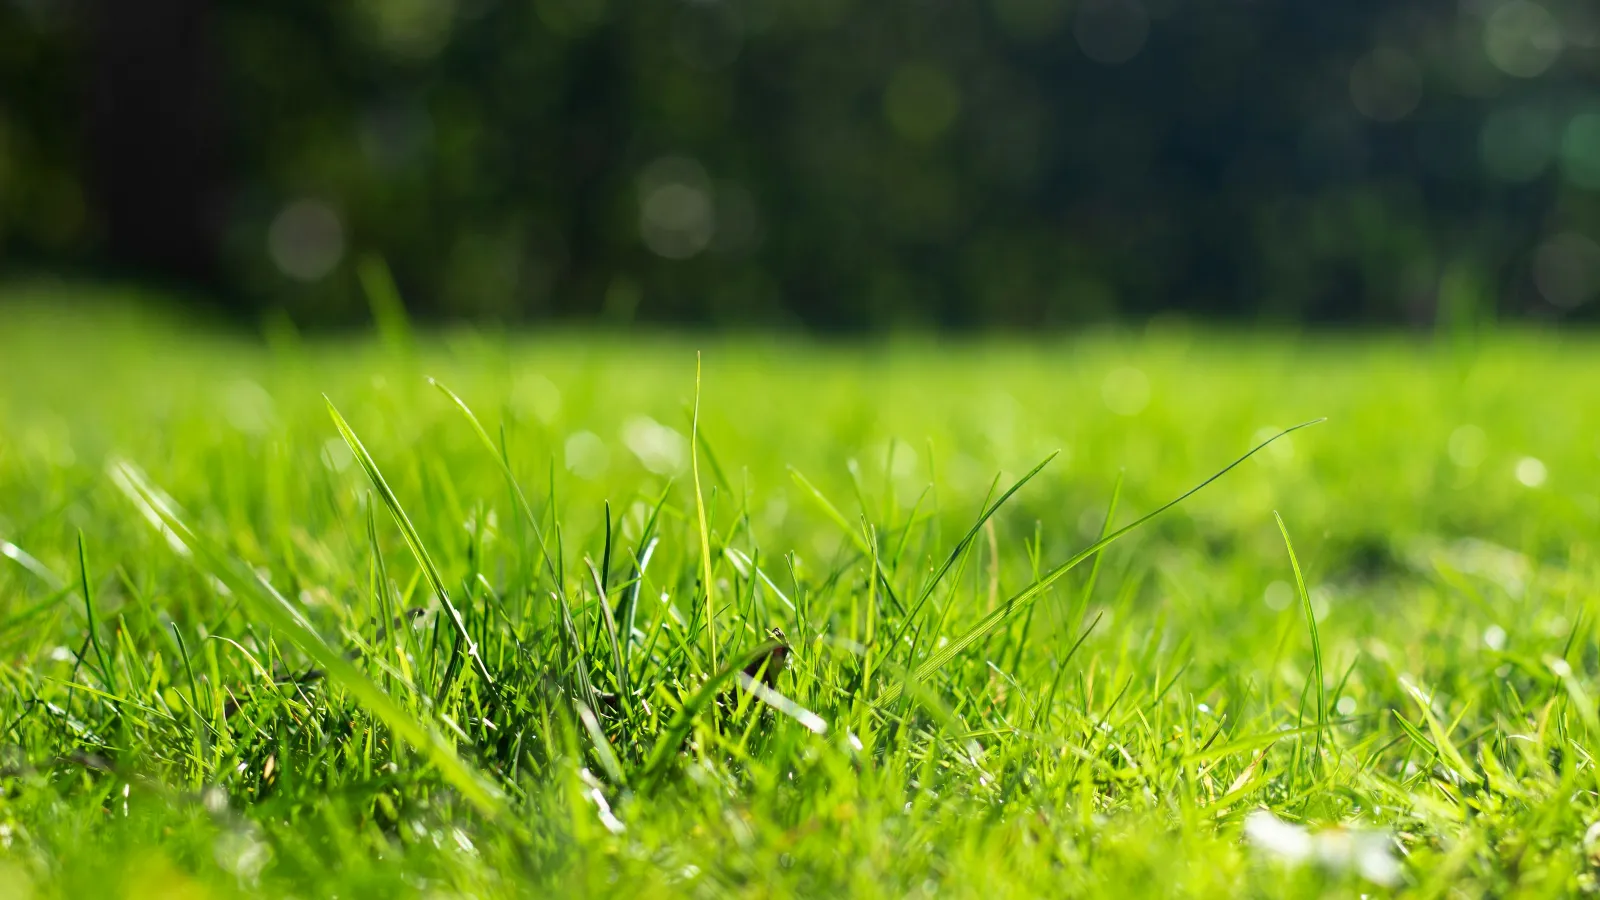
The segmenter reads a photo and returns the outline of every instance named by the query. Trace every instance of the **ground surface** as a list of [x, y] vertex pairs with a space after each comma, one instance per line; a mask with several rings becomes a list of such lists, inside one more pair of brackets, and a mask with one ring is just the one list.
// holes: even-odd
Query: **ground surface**
[[[1596, 576], [1600, 574], [1600, 343], [1546, 334], [1447, 341], [1228, 335], [1173, 327], [1039, 343], [914, 343], [819, 347], [761, 339], [449, 336], [306, 342], [279, 328], [267, 342], [195, 333], [135, 316], [0, 313], [0, 896], [264, 896], [1063, 896], [1568, 895], [1593, 886], [1586, 831], [1600, 816]], [[1321, 416], [1095, 557], [1059, 570], [1100, 535], [1119, 480], [1115, 529], [1209, 477], [1278, 429]], [[390, 504], [329, 413], [326, 394], [393, 493]], [[697, 350], [704, 351], [697, 482], [691, 445]], [[1055, 450], [1060, 453], [985, 520], [985, 508]], [[475, 425], [427, 376], [456, 391], [484, 429]], [[1276, 510], [1305, 572], [1302, 596]]]

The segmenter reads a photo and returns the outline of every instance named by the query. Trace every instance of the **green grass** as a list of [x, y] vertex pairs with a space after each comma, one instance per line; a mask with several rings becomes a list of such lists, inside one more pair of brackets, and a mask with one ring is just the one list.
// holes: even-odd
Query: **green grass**
[[[1400, 337], [1249, 336], [1174, 327], [1055, 340], [823, 345], [749, 337], [451, 334], [257, 342], [106, 311], [68, 316], [20, 305], [0, 318], [0, 896], [860, 896], [1565, 896], [1596, 885], [1585, 832], [1600, 815], [1596, 582], [1600, 582], [1600, 340], [1524, 333], [1448, 345]], [[1210, 477], [1280, 429], [1319, 417], [1095, 555], [1083, 551]]]

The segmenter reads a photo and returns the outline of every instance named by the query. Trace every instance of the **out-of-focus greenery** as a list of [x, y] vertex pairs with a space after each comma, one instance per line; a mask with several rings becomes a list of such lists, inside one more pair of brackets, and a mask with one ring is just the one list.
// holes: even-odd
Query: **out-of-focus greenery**
[[[856, 327], [902, 324], [1036, 326], [1169, 309], [1275, 319], [1458, 323], [1493, 315], [1582, 316], [1600, 283], [1600, 16], [1587, 0], [1351, 0], [1335, 3], [1168, 0], [683, 0], [217, 0], [209, 5], [230, 175], [217, 209], [229, 277], [237, 291], [312, 322], [350, 319], [362, 309], [354, 262], [367, 253], [386, 257], [414, 310], [482, 318], [575, 317]], [[82, 27], [64, 0], [5, 0], [0, 22], [0, 251], [11, 268], [94, 262], [100, 237], [77, 146]]]

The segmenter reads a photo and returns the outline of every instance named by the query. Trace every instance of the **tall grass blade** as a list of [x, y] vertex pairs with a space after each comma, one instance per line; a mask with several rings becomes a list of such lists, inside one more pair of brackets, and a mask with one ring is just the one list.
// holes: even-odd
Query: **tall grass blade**
[[711, 676], [674, 715], [660, 734], [646, 762], [643, 779], [648, 785], [658, 778], [668, 763], [681, 747], [696, 719], [714, 700], [735, 673], [743, 673], [747, 667], [767, 658], [771, 653], [784, 645], [776, 641], [769, 641], [754, 648], [728, 664]]
[[463, 414], [484, 446], [499, 465], [502, 474], [517, 500], [520, 509], [540, 546], [542, 555], [557, 592], [564, 591], [562, 580], [548, 551], [545, 536], [539, 520], [510, 467], [503, 445], [498, 446], [467, 404], [447, 386], [429, 377], [428, 382], [450, 399]]
[[706, 625], [710, 648], [710, 669], [715, 670], [718, 664], [712, 558], [706, 509], [702, 491], [699, 462], [699, 423], [701, 384], [701, 357], [697, 352], [695, 398], [692, 425], [691, 450], [692, 470], [701, 554], [703, 588], [705, 597]]
[[[999, 605], [963, 634], [937, 650], [913, 671], [917, 680], [928, 680], [949, 661], [986, 636], [1013, 615], [1025, 609], [1058, 580], [1077, 566], [1117, 540], [1171, 509], [1212, 483], [1281, 437], [1325, 420], [1319, 418], [1280, 431], [1254, 447], [1240, 457], [1181, 495], [1094, 543], [1051, 570], [1003, 604]], [[877, 701], [880, 706], [894, 700], [900, 694], [900, 685], [894, 684], [887, 688]]]
[[1275, 511], [1274, 516], [1284, 540], [1291, 564], [1302, 609], [1306, 619], [1312, 646], [1313, 661], [1312, 676], [1315, 680], [1316, 696], [1316, 722], [1318, 728], [1315, 745], [1315, 757], [1320, 763], [1322, 742], [1328, 723], [1328, 708], [1325, 683], [1324, 664], [1319, 632], [1313, 608], [1298, 559], [1285, 524], [1280, 514]]
[[480, 678], [492, 689], [495, 682], [482, 659], [476, 642], [472, 637], [460, 612], [451, 599], [438, 569], [422, 542], [418, 533], [368, 451], [331, 401], [325, 397], [329, 412], [337, 428], [388, 509], [432, 588], [447, 612], [460, 640], [458, 651], [464, 651], [473, 663]]
[[258, 619], [291, 642], [397, 736], [422, 751], [445, 779], [485, 815], [501, 816], [506, 810], [503, 794], [495, 786], [464, 760], [435, 728], [411, 715], [314, 629], [302, 612], [276, 589], [208, 539], [191, 530], [177, 513], [175, 504], [130, 461], [112, 461], [110, 474], [118, 487], [169, 540], [179, 540], [188, 552], [184, 554], [201, 572], [217, 579]]
[[381, 256], [367, 254], [357, 263], [357, 276], [370, 307], [375, 325], [384, 344], [392, 351], [403, 353], [411, 350], [412, 342], [410, 324], [403, 302], [389, 266]]

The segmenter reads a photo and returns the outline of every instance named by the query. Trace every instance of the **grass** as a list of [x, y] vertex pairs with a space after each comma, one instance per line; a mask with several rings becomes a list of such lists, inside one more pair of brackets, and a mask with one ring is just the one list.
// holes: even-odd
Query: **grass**
[[[683, 896], [1563, 896], [1595, 888], [1599, 663], [1595, 645], [1600, 505], [1600, 342], [1527, 332], [1447, 345], [1398, 337], [1249, 336], [1167, 327], [1049, 341], [815, 345], [766, 339], [474, 333], [305, 340], [279, 329], [264, 343], [109, 310], [68, 315], [19, 304], [0, 313], [0, 897]], [[1323, 416], [1328, 422], [1282, 437], [1163, 515], [1125, 530], [1288, 426]]]

